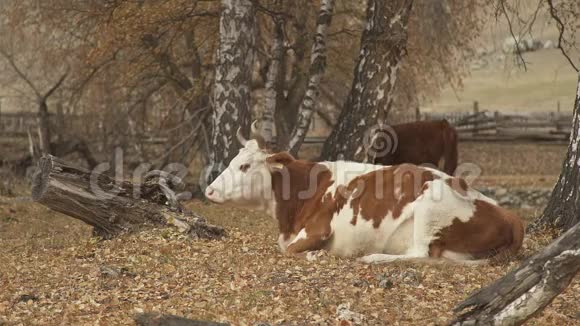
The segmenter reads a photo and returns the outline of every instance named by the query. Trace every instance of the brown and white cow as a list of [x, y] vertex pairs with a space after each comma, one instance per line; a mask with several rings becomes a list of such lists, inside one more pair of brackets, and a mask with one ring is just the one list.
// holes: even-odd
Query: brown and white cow
[[279, 224], [279, 245], [282, 251], [292, 254], [306, 253], [323, 249], [340, 256], [363, 256], [361, 260], [369, 263], [428, 257], [438, 258], [443, 257], [455, 260], [468, 260], [488, 258], [500, 253], [514, 253], [521, 247], [524, 230], [521, 220], [514, 214], [498, 206], [496, 202], [471, 188], [461, 178], [455, 178], [437, 170], [408, 164], [393, 166], [382, 166], [344, 161], [315, 163], [296, 159], [286, 152], [273, 154], [261, 149], [257, 140], [241, 140], [244, 146], [226, 169], [206, 190], [206, 197], [212, 202], [259, 209], [269, 212]]

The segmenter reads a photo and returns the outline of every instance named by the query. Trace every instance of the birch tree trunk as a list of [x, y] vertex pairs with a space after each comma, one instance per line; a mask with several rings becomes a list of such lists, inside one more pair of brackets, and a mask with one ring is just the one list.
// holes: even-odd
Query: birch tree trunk
[[289, 141], [288, 147], [288, 151], [295, 156], [296, 156], [308, 131], [313, 113], [317, 104], [318, 96], [320, 92], [320, 82], [326, 66], [326, 52], [327, 48], [326, 44], [328, 28], [331, 22], [334, 5], [334, 0], [322, 0], [317, 23], [316, 31], [311, 53], [311, 62], [309, 70], [309, 77], [306, 92], [298, 110], [298, 118]]
[[[454, 311], [463, 313], [450, 323], [454, 325], [520, 325], [547, 306], [556, 296], [566, 289], [580, 269], [580, 223], [576, 225], [539, 253], [527, 259], [516, 269], [494, 283], [478, 291], [457, 306]], [[464, 312], [468, 307], [473, 309]]]
[[[277, 104], [275, 114], [276, 145], [275, 148], [278, 151], [286, 150], [293, 130], [297, 120], [298, 113], [298, 109], [306, 92], [308, 81], [307, 67], [301, 63], [305, 60], [309, 45], [308, 38], [308, 33], [298, 33], [295, 40], [292, 43], [292, 51], [285, 51], [282, 56], [280, 76], [278, 83], [280, 91], [277, 97]], [[282, 2], [286, 11], [290, 10], [291, 5], [296, 12], [294, 19], [288, 20], [293, 26], [293, 30], [306, 30], [309, 14], [314, 7], [314, 3], [309, 0], [294, 0], [291, 2]]]
[[532, 224], [531, 229], [537, 229], [547, 226], [555, 227], [565, 231], [580, 222], [580, 117], [580, 74], [579, 77], [573, 115], [572, 129], [566, 159], [564, 160], [562, 170], [558, 181], [553, 191], [548, 204], [541, 217]]
[[407, 37], [408, 22], [413, 2], [412, 0], [393, 0], [389, 1], [375, 0], [369, 0], [367, 6], [367, 22], [361, 38], [361, 48], [357, 64], [354, 73], [354, 80], [348, 97], [339, 117], [337, 124], [323, 146], [321, 157], [324, 159], [335, 160], [341, 156], [347, 159], [353, 159], [364, 150], [363, 139], [365, 131], [378, 123], [380, 113], [386, 118], [393, 99], [393, 92], [402, 58], [405, 52]]
[[271, 49], [272, 58], [268, 70], [266, 83], [265, 87], [266, 91], [265, 98], [265, 105], [260, 126], [260, 132], [264, 139], [269, 144], [273, 144], [273, 139], [275, 126], [275, 122], [274, 118], [278, 99], [279, 84], [281, 68], [284, 52], [284, 39], [283, 20], [279, 17], [275, 17], [275, 33]]
[[251, 82], [254, 54], [255, 9], [251, 0], [221, 0], [222, 8], [220, 20], [220, 27], [219, 46], [217, 52], [217, 60], [213, 98], [212, 128], [211, 132], [209, 160], [210, 166], [206, 173], [206, 181], [210, 182], [218, 176], [237, 153], [239, 145], [235, 140], [235, 135], [240, 125], [247, 138], [250, 121], [251, 97]]

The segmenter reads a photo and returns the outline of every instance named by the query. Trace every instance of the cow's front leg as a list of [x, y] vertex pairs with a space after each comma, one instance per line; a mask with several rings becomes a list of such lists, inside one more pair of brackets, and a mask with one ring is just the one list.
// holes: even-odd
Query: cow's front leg
[[287, 246], [286, 252], [289, 254], [304, 256], [307, 260], [315, 260], [314, 257], [317, 256], [316, 252], [324, 248], [325, 245], [328, 240], [328, 235], [324, 234], [307, 234], [306, 230], [302, 229], [298, 234], [294, 240]]

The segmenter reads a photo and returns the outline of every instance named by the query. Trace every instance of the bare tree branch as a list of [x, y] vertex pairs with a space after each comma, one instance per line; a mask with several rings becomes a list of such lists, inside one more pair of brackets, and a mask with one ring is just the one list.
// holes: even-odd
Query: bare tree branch
[[38, 99], [43, 97], [37, 87], [33, 84], [26, 74], [19, 68], [14, 59], [12, 55], [11, 55], [2, 48], [0, 46], [0, 53], [8, 62], [13, 69], [18, 75], [34, 92]]
[[505, 0], [501, 0], [499, 1], [500, 5], [500, 8], [507, 21], [509, 29], [511, 36], [515, 42], [515, 44], [517, 56], [519, 59], [518, 63], [519, 62], [521, 61], [525, 71], [527, 71], [527, 65], [524, 58], [523, 57], [520, 46], [520, 41], [519, 34], [517, 37], [514, 33], [512, 23], [506, 8], [505, 5]]
[[559, 31], [558, 46], [561, 52], [568, 61], [570, 64], [578, 73], [579, 69], [574, 63], [565, 50], [562, 46], [562, 44], [564, 40], [564, 36], [565, 28], [564, 24], [558, 15], [558, 13], [554, 5], [553, 0], [547, 0], [548, 6], [549, 4], [550, 14], [551, 16], [557, 23]]
[[60, 87], [67, 77], [70, 71], [71, 70], [67, 68], [67, 69], [65, 72], [58, 80], [45, 94], [45, 95], [40, 98], [41, 101], [45, 101]]

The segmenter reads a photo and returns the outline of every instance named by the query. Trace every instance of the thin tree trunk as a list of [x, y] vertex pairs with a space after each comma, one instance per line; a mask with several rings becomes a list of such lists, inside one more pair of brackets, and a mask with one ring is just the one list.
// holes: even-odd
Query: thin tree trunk
[[377, 123], [380, 115], [386, 118], [393, 99], [393, 92], [402, 58], [405, 52], [408, 23], [413, 1], [409, 0], [393, 0], [389, 1], [375, 0], [369, 0], [367, 6], [367, 22], [361, 38], [361, 48], [357, 64], [354, 73], [354, 80], [346, 102], [339, 117], [337, 124], [323, 146], [321, 157], [325, 159], [335, 160], [340, 156], [346, 159], [354, 159], [363, 153], [364, 147], [363, 141], [364, 133]]
[[318, 96], [320, 92], [320, 82], [326, 68], [327, 32], [331, 22], [334, 5], [334, 0], [322, 0], [318, 18], [316, 31], [311, 54], [311, 62], [309, 72], [309, 77], [307, 89], [298, 111], [298, 119], [292, 133], [288, 147], [289, 152], [296, 156], [308, 131], [313, 113], [317, 104]]
[[558, 181], [553, 191], [548, 204], [541, 217], [534, 222], [531, 226], [532, 229], [538, 229], [545, 226], [558, 228], [564, 231], [579, 223], [580, 221], [580, 121], [580, 74], [579, 77], [573, 115], [572, 127], [566, 160], [564, 160], [562, 170]]
[[40, 150], [45, 154], [53, 154], [53, 149], [51, 146], [51, 133], [50, 118], [48, 110], [47, 102], [50, 97], [64, 82], [69, 74], [69, 70], [67, 70], [49, 90], [41, 97], [36, 88], [33, 88], [37, 94], [38, 98], [39, 110], [39, 118], [40, 142]]
[[[307, 73], [304, 69], [302, 64], [306, 55], [308, 44], [308, 33], [299, 33], [296, 37], [291, 51], [292, 55], [286, 52], [283, 54], [279, 83], [279, 89], [284, 91], [279, 92], [275, 114], [276, 134], [276, 149], [280, 151], [286, 150], [293, 130], [297, 120], [297, 112], [306, 91], [308, 80]], [[295, 30], [306, 30], [306, 23], [313, 5], [312, 1], [308, 0], [295, 0], [291, 2], [285, 2], [285, 7], [292, 6], [298, 8], [295, 18], [291, 20]], [[287, 80], [288, 71], [290, 72], [291, 78]]]
[[67, 130], [66, 125], [65, 118], [63, 110], [63, 105], [61, 101], [59, 101], [56, 105], [56, 142], [60, 143], [64, 141], [65, 137], [65, 131]]
[[39, 126], [40, 150], [42, 154], [52, 154], [52, 150], [50, 142], [51, 140], [50, 119], [48, 109], [45, 98], [40, 100], [39, 107]]
[[539, 253], [523, 262], [519, 267], [492, 284], [478, 291], [457, 306], [454, 311], [458, 313], [470, 308], [472, 309], [459, 315], [451, 324], [456, 325], [517, 325], [521, 324], [542, 310], [559, 294], [565, 290], [580, 269], [580, 223], [576, 225]]
[[275, 17], [275, 33], [271, 49], [272, 58], [268, 70], [266, 83], [265, 87], [266, 91], [265, 98], [265, 105], [260, 126], [260, 131], [265, 141], [269, 144], [273, 143], [273, 135], [275, 127], [275, 123], [274, 118], [276, 110], [276, 106], [278, 101], [279, 83], [282, 60], [284, 55], [284, 41], [283, 20], [279, 17]]
[[241, 126], [244, 133], [248, 136], [250, 120], [251, 100], [251, 86], [254, 52], [255, 9], [252, 0], [221, 0], [222, 8], [220, 20], [220, 38], [216, 61], [217, 62], [213, 98], [212, 126], [210, 144], [210, 168], [206, 173], [206, 181], [210, 182], [217, 177], [229, 163], [232, 158], [236, 155], [239, 144], [235, 141], [237, 129]]

